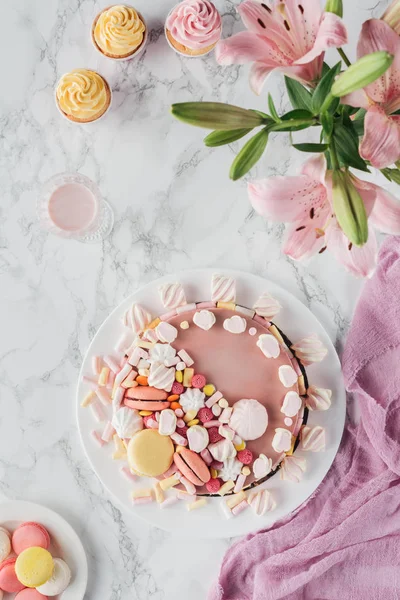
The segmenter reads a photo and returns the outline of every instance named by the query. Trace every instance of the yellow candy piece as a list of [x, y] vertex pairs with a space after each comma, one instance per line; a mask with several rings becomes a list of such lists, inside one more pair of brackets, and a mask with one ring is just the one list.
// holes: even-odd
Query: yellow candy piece
[[143, 410], [144, 411], [140, 411], [139, 414], [141, 416], [149, 416], [153, 414], [153, 411], [149, 411]]
[[161, 324], [161, 319], [158, 317], [152, 321], [148, 326], [149, 329], [154, 329], [160, 322]]
[[189, 323], [188, 321], [184, 321], [180, 323], [180, 327], [182, 330], [186, 330], [189, 329]]
[[292, 438], [292, 443], [291, 447], [289, 451], [285, 453], [288, 456], [293, 455], [295, 442], [296, 442], [296, 439], [293, 435]]
[[198, 420], [200, 419], [194, 419], [187, 422], [187, 424], [190, 428], [191, 427], [195, 425], [198, 425], [200, 421]]
[[241, 441], [243, 442], [239, 445], [236, 445], [234, 446], [237, 452], [241, 451], [241, 450], [245, 449], [246, 445], [244, 441]]
[[181, 451], [186, 447], [179, 445], [178, 444], [175, 448], [175, 452], [179, 453], [183, 452]]
[[271, 325], [269, 328], [270, 333], [274, 336], [281, 345], [284, 345], [284, 341], [281, 335], [275, 325]]
[[218, 402], [218, 405], [222, 408], [228, 408], [229, 404], [227, 400], [225, 398], [221, 398]]
[[155, 498], [157, 503], [161, 504], [164, 500], [164, 494], [159, 484], [159, 482], [156, 482], [154, 485]]
[[181, 371], [176, 371], [176, 373], [175, 378], [177, 382], [182, 383], [183, 381], [183, 372]]
[[132, 491], [131, 496], [133, 497], [131, 498], [148, 497], [152, 497], [153, 493], [153, 491], [151, 488], [147, 488], [145, 489], [140, 489]]
[[184, 415], [183, 419], [187, 425], [188, 424], [196, 417], [198, 411], [196, 410], [190, 410]]
[[302, 374], [298, 379], [299, 394], [300, 396], [304, 396], [306, 395], [306, 391], [304, 377]]
[[54, 567], [54, 562], [51, 554], [45, 549], [38, 547], [32, 547], [23, 551], [18, 557], [15, 564], [15, 572], [19, 581], [25, 586], [29, 588], [35, 588], [44, 584], [49, 580], [53, 573]]
[[218, 477], [218, 473], [216, 469], [214, 468], [210, 468], [210, 473], [212, 478], [215, 479]]
[[246, 495], [244, 491], [242, 491], [230, 497], [226, 500], [226, 505], [231, 509], [233, 508], [242, 502], [246, 497]]
[[249, 476], [251, 472], [251, 470], [248, 466], [244, 466], [242, 469], [241, 473], [246, 476]]
[[119, 438], [117, 434], [113, 435], [113, 439], [115, 447], [115, 451], [112, 456], [113, 460], [118, 460], [125, 459], [127, 456], [127, 450], [125, 445], [123, 441]]
[[107, 383], [109, 375], [110, 369], [107, 367], [103, 367], [100, 373], [98, 380], [98, 385], [102, 387], [104, 387]]
[[208, 384], [206, 385], [205, 385], [202, 391], [208, 397], [210, 397], [215, 393], [216, 389], [214, 385], [212, 384]]
[[152, 342], [144, 340], [139, 340], [135, 342], [135, 344], [136, 346], [144, 349], [151, 349], [155, 344], [155, 342]]
[[204, 506], [208, 503], [207, 502], [206, 498], [203, 498], [201, 499], [191, 503], [186, 504], [186, 507], [188, 511], [190, 511], [195, 510]]
[[82, 407], [86, 407], [90, 405], [93, 401], [96, 395], [94, 391], [90, 391], [84, 398], [81, 404]]
[[217, 307], [222, 309], [233, 310], [233, 311], [236, 310], [236, 306], [235, 303], [231, 302], [223, 302], [219, 301], [218, 303], [217, 301]]
[[183, 383], [184, 387], [191, 387], [192, 380], [194, 373], [194, 369], [192, 368], [185, 368], [183, 374]]
[[223, 496], [227, 493], [232, 489], [234, 488], [235, 484], [232, 480], [230, 480], [223, 484], [218, 492], [219, 496]]
[[174, 475], [171, 476], [159, 482], [160, 488], [164, 491], [165, 491], [179, 484], [180, 483], [180, 479], [179, 479]]

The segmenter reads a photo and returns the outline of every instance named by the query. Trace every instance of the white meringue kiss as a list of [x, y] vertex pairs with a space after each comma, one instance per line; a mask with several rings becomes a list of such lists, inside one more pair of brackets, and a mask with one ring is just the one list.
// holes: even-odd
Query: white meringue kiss
[[246, 331], [247, 325], [246, 320], [242, 317], [238, 315], [235, 315], [231, 317], [224, 320], [223, 324], [223, 328], [227, 331], [233, 334], [240, 334]]
[[258, 337], [257, 345], [265, 356], [268, 358], [277, 358], [280, 353], [280, 348], [279, 344], [277, 340], [273, 335], [269, 334], [263, 334]]
[[185, 392], [180, 395], [179, 403], [180, 403], [185, 413], [194, 410], [198, 411], [200, 408], [204, 407], [205, 401], [205, 395], [200, 389], [194, 388], [187, 388]]
[[170, 409], [163, 409], [160, 414], [158, 431], [160, 435], [168, 436], [173, 434], [176, 429], [177, 419], [176, 415], [174, 411]]
[[297, 483], [301, 481], [306, 470], [306, 460], [302, 458], [293, 455], [291, 456], [286, 456], [281, 464], [280, 473], [280, 478], [283, 480], [289, 481]]
[[292, 435], [290, 431], [286, 429], [282, 428], [276, 428], [274, 436], [272, 442], [272, 446], [275, 452], [280, 453], [284, 452], [288, 452], [291, 448], [292, 444]]
[[150, 372], [148, 378], [148, 382], [149, 386], [150, 386], [170, 392], [173, 384], [175, 380], [175, 370], [173, 367], [169, 368], [166, 367], [162, 364], [155, 363], [151, 365]]
[[302, 400], [298, 394], [293, 391], [289, 391], [285, 396], [281, 410], [284, 415], [288, 417], [293, 417], [297, 414], [300, 409], [302, 405]]
[[237, 453], [233, 443], [229, 440], [225, 439], [209, 445], [208, 448], [211, 454], [216, 461], [223, 462], [230, 458], [234, 458]]
[[270, 511], [274, 510], [276, 507], [276, 503], [271, 493], [268, 490], [265, 489], [254, 492], [249, 495], [248, 502], [257, 516], [261, 516]]
[[291, 348], [294, 352], [297, 358], [301, 361], [304, 366], [308, 366], [313, 363], [320, 362], [324, 359], [328, 352], [328, 351], [315, 333], [295, 343]]
[[319, 452], [324, 451], [326, 446], [326, 442], [325, 429], [320, 426], [308, 427], [310, 426], [304, 426], [301, 430], [300, 434], [301, 444], [301, 448], [306, 451], [315, 452]]
[[170, 344], [170, 343], [174, 342], [177, 337], [178, 333], [177, 329], [172, 325], [162, 320], [157, 326], [155, 331], [160, 341], [166, 343]]
[[306, 406], [313, 411], [322, 411], [330, 409], [331, 403], [332, 391], [328, 389], [320, 388], [311, 385], [307, 392]]
[[112, 424], [119, 438], [123, 439], [133, 437], [134, 434], [143, 429], [143, 420], [138, 411], [127, 407], [122, 407], [115, 412], [112, 419]]
[[205, 331], [210, 330], [216, 322], [216, 318], [214, 313], [208, 310], [201, 310], [194, 313], [193, 320], [194, 324]]
[[279, 312], [281, 308], [281, 306], [278, 301], [273, 298], [268, 292], [264, 292], [258, 299], [254, 305], [253, 308], [258, 315], [263, 317], [268, 320], [272, 320]]
[[257, 439], [263, 435], [267, 428], [268, 424], [268, 414], [266, 409], [259, 401], [252, 399], [242, 399], [233, 404], [233, 411], [229, 421], [229, 425], [243, 440], [248, 441]]
[[209, 437], [207, 429], [199, 425], [195, 425], [188, 428], [187, 433], [187, 437], [190, 450], [199, 453], [203, 451], [208, 445], [209, 441]]
[[150, 363], [163, 363], [167, 360], [173, 359], [176, 355], [176, 351], [173, 347], [168, 344], [162, 343], [156, 343], [149, 351]]
[[269, 457], [268, 459], [264, 454], [260, 454], [253, 464], [253, 473], [256, 480], [262, 479], [270, 473], [272, 469], [272, 461]]
[[281, 382], [286, 388], [292, 387], [298, 380], [298, 377], [295, 371], [291, 366], [287, 365], [283, 365], [279, 367], [278, 375]]
[[224, 463], [223, 467], [218, 471], [218, 476], [225, 482], [230, 480], [235, 481], [238, 476], [240, 475], [243, 465], [240, 461], [235, 458], [228, 458]]

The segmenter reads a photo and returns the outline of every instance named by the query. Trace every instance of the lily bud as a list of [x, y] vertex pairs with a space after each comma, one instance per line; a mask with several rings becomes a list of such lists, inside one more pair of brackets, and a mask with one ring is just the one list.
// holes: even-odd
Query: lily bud
[[400, 0], [394, 0], [384, 13], [382, 19], [400, 35]]
[[252, 110], [248, 110], [235, 106], [223, 103], [205, 102], [187, 102], [172, 105], [171, 110], [172, 114], [178, 119], [184, 122], [192, 125], [215, 130], [224, 130], [251, 129], [261, 125], [265, 122], [265, 118], [257, 112]]
[[361, 246], [365, 244], [368, 238], [368, 224], [366, 210], [362, 198], [353, 183], [350, 174], [346, 171], [334, 170], [332, 177], [332, 194], [334, 211], [338, 222], [345, 235], [346, 235], [350, 242], [357, 246]]
[[341, 18], [343, 17], [343, 4], [342, 0], [327, 0], [327, 2], [325, 8], [325, 12], [329, 12], [335, 14]]
[[342, 97], [367, 86], [372, 83], [385, 73], [392, 64], [394, 59], [393, 55], [385, 51], [378, 51], [364, 56], [351, 66], [337, 78], [332, 87], [331, 92], [334, 97]]

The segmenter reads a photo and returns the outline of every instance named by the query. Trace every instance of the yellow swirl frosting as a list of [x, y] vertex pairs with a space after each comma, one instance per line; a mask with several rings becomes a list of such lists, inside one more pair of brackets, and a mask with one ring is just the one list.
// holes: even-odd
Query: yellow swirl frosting
[[143, 42], [145, 30], [145, 25], [134, 8], [123, 5], [115, 5], [103, 11], [98, 18], [94, 28], [93, 35], [95, 41], [97, 45], [103, 53], [109, 56], [119, 58], [128, 56], [134, 52]]
[[110, 101], [110, 91], [104, 79], [97, 73], [93, 71], [84, 69], [78, 69], [64, 75], [59, 82], [56, 93], [58, 103], [60, 108], [66, 115], [74, 120], [81, 121], [91, 121], [97, 119], [105, 112], [109, 105]]

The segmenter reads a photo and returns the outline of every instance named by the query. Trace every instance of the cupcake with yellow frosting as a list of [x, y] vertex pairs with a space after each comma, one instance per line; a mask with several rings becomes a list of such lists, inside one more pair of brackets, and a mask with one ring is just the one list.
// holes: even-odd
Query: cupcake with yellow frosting
[[116, 60], [127, 60], [138, 54], [144, 48], [147, 38], [147, 28], [143, 18], [132, 6], [126, 5], [113, 5], [103, 10], [95, 19], [92, 28], [92, 40], [97, 50], [107, 57]]
[[111, 90], [105, 79], [95, 71], [84, 69], [77, 69], [62, 76], [57, 86], [56, 93], [56, 99], [57, 105], [62, 114], [71, 121], [79, 123], [87, 123], [95, 121], [102, 117], [107, 111], [111, 104]]

